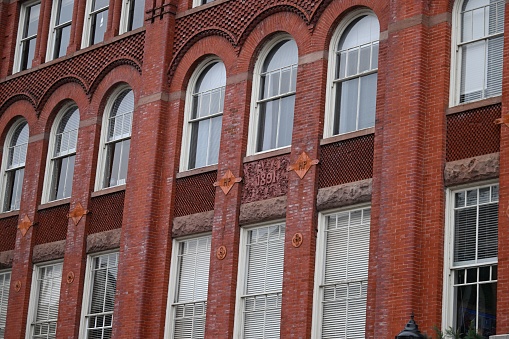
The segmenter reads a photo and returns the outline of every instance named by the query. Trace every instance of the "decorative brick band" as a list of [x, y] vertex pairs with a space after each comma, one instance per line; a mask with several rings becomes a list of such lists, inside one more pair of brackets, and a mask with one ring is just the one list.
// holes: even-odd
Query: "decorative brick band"
[[317, 197], [317, 210], [319, 211], [347, 206], [371, 201], [372, 187], [372, 179], [368, 179], [360, 181], [330, 187], [319, 189]]
[[499, 153], [493, 153], [485, 155], [449, 162], [446, 165], [444, 171], [444, 182], [446, 187], [478, 181], [498, 178], [499, 174]]

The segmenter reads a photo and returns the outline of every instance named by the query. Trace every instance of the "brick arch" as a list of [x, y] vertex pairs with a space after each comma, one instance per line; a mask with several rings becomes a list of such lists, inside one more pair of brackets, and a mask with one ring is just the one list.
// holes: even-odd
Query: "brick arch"
[[216, 56], [224, 63], [226, 70], [227, 78], [233, 73], [235, 73], [237, 53], [232, 45], [229, 41], [222, 37], [216, 35], [206, 37], [198, 41], [189, 48], [189, 49], [174, 66], [173, 75], [170, 68], [169, 80], [170, 86], [170, 92], [181, 91], [186, 89], [189, 80], [199, 63], [208, 57], [212, 56]]
[[253, 18], [247, 24], [240, 32], [237, 45], [239, 46], [243, 46], [247, 38], [256, 27], [267, 18], [275, 14], [283, 12], [293, 13], [300, 17], [305, 24], [309, 24], [310, 18], [306, 13], [304, 9], [294, 4], [286, 4], [276, 5], [272, 7], [266, 9]]
[[12, 96], [5, 101], [0, 107], [0, 115], [3, 115], [6, 110], [15, 103], [19, 101], [24, 101], [28, 102], [32, 106], [32, 110], [35, 112], [36, 105], [36, 101], [34, 97], [28, 93], [19, 93]]
[[170, 80], [174, 77], [176, 71], [183, 59], [190, 51], [195, 45], [199, 45], [203, 44], [203, 41], [208, 41], [210, 37], [219, 37], [223, 41], [227, 41], [228, 46], [224, 46], [230, 48], [235, 48], [237, 44], [233, 35], [225, 30], [215, 27], [211, 27], [197, 33], [190, 37], [180, 49], [176, 52], [174, 57], [171, 62], [168, 73]]
[[67, 76], [59, 79], [53, 82], [44, 93], [39, 101], [36, 106], [37, 111], [40, 112], [42, 108], [46, 103], [47, 101], [53, 94], [56, 91], [61, 87], [69, 83], [73, 83], [78, 85], [83, 93], [87, 93], [87, 88], [85, 80], [77, 76], [73, 75], [74, 76]]
[[380, 1], [364, 0], [350, 0], [348, 1], [327, 1], [322, 4], [328, 3], [320, 9], [320, 14], [315, 17], [316, 21], [313, 36], [313, 43], [318, 44], [317, 48], [323, 50], [328, 50], [331, 39], [339, 24], [349, 13], [361, 9], [370, 9], [377, 17], [380, 24], [380, 31], [384, 31], [387, 30], [388, 24], [388, 15], [389, 8], [386, 6], [382, 6]]
[[[32, 131], [35, 130], [35, 125], [37, 122], [37, 117], [32, 103], [26, 100], [21, 99], [14, 102], [5, 109], [0, 118], [0, 145], [4, 145], [7, 134], [12, 126], [18, 119], [22, 119], [26, 120], [29, 126], [29, 134], [33, 135]], [[0, 156], [3, 149], [3, 147], [0, 147]]]
[[40, 114], [39, 116], [38, 133], [50, 132], [52, 127], [53, 122], [56, 116], [64, 105], [72, 100], [77, 105], [80, 113], [80, 121], [83, 117], [83, 114], [88, 110], [89, 104], [89, 99], [80, 85], [74, 82], [68, 82], [54, 90], [41, 108]]
[[93, 95], [99, 85], [100, 85], [104, 78], [117, 68], [124, 65], [130, 66], [133, 70], [137, 71], [138, 75], [142, 75], [142, 70], [141, 66], [135, 59], [131, 58], [120, 58], [113, 61], [104, 67], [93, 80], [87, 92], [89, 95]]
[[126, 84], [133, 90], [135, 98], [135, 104], [138, 102], [141, 90], [141, 75], [135, 68], [128, 64], [124, 64], [116, 67], [105, 74], [95, 88], [94, 92], [91, 94], [90, 109], [85, 113], [88, 115], [94, 115], [100, 117], [103, 115], [106, 104], [112, 92], [113, 92], [121, 85]]
[[259, 53], [270, 39], [277, 33], [286, 33], [292, 36], [298, 45], [299, 57], [310, 52], [311, 44], [311, 35], [306, 22], [302, 18], [295, 14], [290, 12], [279, 12], [262, 20], [252, 31], [246, 39], [239, 54], [238, 63], [238, 68], [239, 72], [252, 72]]

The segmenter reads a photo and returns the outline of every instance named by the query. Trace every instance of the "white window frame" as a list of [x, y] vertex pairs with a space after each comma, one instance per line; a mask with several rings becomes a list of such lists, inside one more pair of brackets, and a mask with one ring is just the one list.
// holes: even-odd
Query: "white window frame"
[[[110, 250], [94, 253], [87, 256], [86, 270], [84, 280], [85, 278], [84, 284], [82, 304], [80, 323], [79, 338], [87, 338], [87, 317], [89, 316], [88, 311], [91, 301], [93, 284], [92, 283], [92, 276], [94, 260], [97, 257], [111, 254], [116, 253], [118, 254], [117, 265], [117, 275], [118, 273], [118, 266], [120, 259], [120, 254], [119, 249]], [[118, 281], [118, 274], [117, 276], [117, 283]], [[112, 314], [115, 315], [114, 311]]]
[[[1, 195], [0, 200], [0, 206], [1, 212], [7, 212], [17, 210], [20, 208], [12, 209], [5, 207], [6, 201], [7, 180], [8, 172], [12, 169], [8, 169], [8, 165], [9, 151], [11, 141], [17, 128], [24, 123], [27, 123], [28, 128], [30, 129], [30, 127], [25, 119], [21, 118], [22, 119], [17, 119], [11, 127], [5, 139], [3, 150], [3, 154], [1, 166], [1, 170], [0, 185], [1, 185], [0, 192]], [[11, 170], [15, 171], [26, 167], [26, 156], [24, 166], [19, 166]], [[27, 151], [28, 149], [29, 141], [27, 144]]]
[[[41, 4], [41, 0], [33, 0], [35, 1], [30, 1], [22, 4], [20, 10], [20, 14], [18, 24], [16, 44], [14, 59], [13, 73], [20, 72], [21, 70], [21, 58], [23, 54], [22, 50], [22, 46], [23, 32], [24, 31], [27, 12], [27, 8], [39, 4]], [[37, 39], [38, 31], [35, 35], [34, 39]], [[39, 21], [41, 20], [41, 11], [39, 17]], [[28, 70], [32, 67], [27, 67]], [[39, 27], [40, 22], [37, 23]]]
[[[93, 45], [101, 43], [104, 39], [100, 42], [94, 42], [94, 44], [90, 43], [92, 24], [92, 15], [105, 11], [109, 13], [110, 7], [109, 1], [107, 7], [102, 7], [99, 9], [92, 12], [92, 2], [95, 0], [86, 0], [85, 14], [82, 37], [81, 48], [85, 48]], [[106, 25], [108, 24], [106, 20]]]
[[[81, 123], [81, 113], [79, 112], [79, 108], [76, 103], [71, 101], [65, 104], [61, 109], [57, 115], [53, 123], [50, 134], [47, 156], [43, 190], [42, 198], [42, 203], [44, 203], [61, 200], [67, 199], [70, 197], [59, 199], [51, 200], [50, 193], [51, 195], [52, 176], [54, 168], [54, 157], [53, 155], [55, 150], [56, 136], [57, 131], [60, 123], [67, 110], [74, 106], [78, 109], [79, 118]], [[78, 134], [76, 144], [76, 150], [73, 154], [76, 155], [79, 139], [79, 126], [78, 128]], [[73, 155], [70, 152], [67, 156]], [[71, 190], [72, 193], [72, 187]]]
[[[9, 275], [7, 284], [4, 283], [3, 287], [6, 287], [6, 292], [7, 290], [6, 296], [2, 293], [2, 289], [0, 289], [0, 318], [2, 315], [2, 308], [4, 308], [6, 312], [3, 316], [6, 318], [7, 314], [8, 305], [10, 290], [12, 275], [12, 270], [8, 269], [6, 270], [0, 270], [0, 276], [5, 275]], [[1, 329], [2, 327], [5, 334], [5, 330], [6, 324], [3, 324], [3, 327], [0, 326]], [[0, 338], [3, 338], [3, 336], [0, 331]], [[8, 278], [3, 278], [6, 279]]]
[[[238, 269], [235, 310], [234, 331], [234, 338], [243, 339], [244, 323], [243, 315], [244, 311], [244, 304], [243, 299], [245, 295], [248, 273], [248, 262], [247, 243], [249, 231], [259, 228], [270, 226], [285, 225], [285, 233], [286, 231], [286, 220], [278, 220], [241, 227], [241, 230], [239, 246]], [[283, 248], [286, 247], [286, 238], [283, 241]], [[281, 278], [284, 281], [284, 271]], [[282, 285], [281, 294], [282, 295], [284, 291]], [[280, 319], [280, 331], [281, 329], [282, 323]], [[284, 253], [283, 262], [284, 266], [285, 255]], [[276, 293], [275, 291], [268, 294]], [[283, 308], [281, 304], [281, 312]]]
[[[449, 107], [475, 102], [489, 98], [490, 97], [483, 97], [479, 99], [467, 101], [460, 103], [461, 77], [461, 50], [460, 46], [462, 30], [461, 19], [461, 9], [466, 0], [457, 0], [454, 4], [452, 14], [451, 50], [450, 84], [449, 103]], [[505, 32], [500, 35], [504, 36]], [[487, 40], [484, 37], [482, 40]]]
[[[56, 20], [59, 13], [59, 5], [61, 4], [61, 0], [57, 0], [53, 2], [51, 14], [48, 43], [47, 48], [46, 57], [46, 61], [50, 61], [57, 58], [53, 57], [56, 38], [56, 29], [61, 28], [72, 25], [72, 19], [69, 21], [56, 26]], [[74, 10], [74, 0], [73, 1], [73, 12]], [[63, 56], [59, 56], [58, 58], [64, 57]]]
[[214, 1], [214, 0], [211, 1], [207, 3], [203, 3], [204, 0], [193, 0], [193, 8], [196, 7], [204, 5]]
[[[189, 163], [192, 129], [192, 123], [190, 122], [193, 108], [193, 96], [194, 88], [198, 79], [206, 68], [211, 65], [219, 62], [223, 64], [222, 60], [216, 57], [213, 57], [206, 60], [199, 65], [193, 73], [189, 81], [189, 85], [187, 87], [185, 102], [184, 124], [183, 125], [182, 142], [180, 162], [180, 172], [215, 165], [218, 163], [197, 167], [196, 166], [192, 169], [189, 169]], [[224, 112], [224, 97], [223, 100], [223, 112], [207, 116], [203, 119], [211, 119], [219, 116], [223, 116]]]
[[[260, 110], [260, 106], [258, 103], [260, 95], [261, 77], [261, 72], [264, 63], [269, 54], [276, 45], [282, 41], [287, 40], [297, 41], [290, 35], [285, 33], [286, 34], [279, 34], [266, 44], [262, 49], [255, 64], [253, 75], [251, 99], [249, 125], [248, 136], [247, 155], [261, 154], [291, 147], [291, 142], [289, 145], [275, 148], [263, 151], [256, 151], [256, 147], [258, 135], [258, 130]], [[297, 64], [297, 78], [298, 76], [298, 71], [299, 61]], [[296, 90], [292, 95], [296, 95]], [[295, 106], [294, 108], [294, 118], [295, 116]], [[293, 125], [292, 128], [292, 136], [293, 134]]]
[[[132, 1], [142, 1], [144, 5], [144, 0], [123, 0], [122, 3], [122, 7], [120, 25], [120, 34], [123, 34], [132, 30], [129, 29], [129, 21], [134, 14], [134, 9], [131, 10], [131, 5]], [[143, 9], [143, 22], [145, 13]], [[139, 28], [134, 28], [137, 29]]]
[[[182, 237], [177, 239], [173, 239], [172, 244], [172, 249], [169, 280], [168, 295], [165, 325], [165, 330], [164, 339], [174, 339], [175, 315], [173, 304], [177, 294], [177, 288], [179, 283], [178, 270], [179, 259], [178, 255], [180, 243], [190, 240], [195, 240], [201, 238], [211, 237], [211, 232]], [[209, 258], [212, 260], [212, 250]], [[210, 278], [210, 268], [209, 270], [209, 274], [208, 278]], [[206, 301], [208, 303], [208, 295]], [[212, 239], [210, 239], [211, 243]]]
[[[459, 268], [454, 266], [453, 262], [454, 258], [454, 204], [454, 194], [458, 191], [466, 189], [477, 189], [488, 186], [498, 184], [498, 180], [490, 180], [481, 183], [469, 184], [446, 188], [445, 193], [446, 200], [445, 219], [444, 242], [444, 264], [443, 273], [442, 322], [442, 331], [446, 331], [451, 326], [455, 323], [455, 310], [454, 275], [455, 269]], [[491, 265], [498, 265], [498, 260], [494, 261], [490, 261], [469, 265], [462, 265], [461, 267], [475, 267]]]
[[[102, 126], [101, 130], [100, 143], [96, 175], [95, 191], [123, 185], [126, 183], [110, 186], [104, 186], [103, 183], [105, 178], [106, 172], [107, 143], [110, 119], [110, 115], [114, 104], [119, 95], [124, 91], [130, 89], [134, 93], [131, 87], [126, 84], [117, 87], [109, 97], [104, 110], [102, 120]], [[129, 136], [121, 138], [111, 142], [112, 143], [120, 142], [132, 138], [132, 126], [134, 119], [135, 104], [133, 105], [133, 109], [131, 121], [131, 132]]]
[[[26, 327], [26, 339], [31, 339], [33, 336], [33, 327], [32, 325], [35, 319], [39, 297], [39, 287], [38, 280], [40, 276], [40, 269], [50, 266], [54, 266], [60, 264], [62, 268], [62, 272], [61, 273], [63, 278], [63, 260], [60, 259], [33, 265], [31, 289], [30, 297], [29, 302], [29, 309]], [[60, 289], [59, 293], [61, 297], [62, 290], [61, 287], [62, 280], [61, 279], [59, 289]], [[59, 298], [60, 303], [60, 297]]]
[[[360, 204], [337, 209], [335, 209], [319, 213], [318, 220], [318, 229], [316, 247], [314, 284], [313, 297], [312, 329], [311, 339], [320, 339], [322, 335], [323, 312], [322, 303], [323, 290], [320, 288], [323, 282], [325, 271], [326, 240], [325, 231], [327, 223], [327, 217], [342, 212], [352, 212], [369, 208], [371, 208], [371, 204]], [[370, 233], [371, 231], [371, 224], [370, 226]]]
[[[350, 133], [354, 133], [363, 129], [337, 134], [333, 134], [335, 115], [335, 107], [336, 95], [334, 92], [335, 87], [334, 85], [337, 62], [337, 47], [346, 30], [355, 19], [364, 16], [372, 16], [378, 19], [376, 15], [369, 9], [361, 9], [350, 13], [343, 18], [334, 33], [330, 42], [328, 58], [327, 80], [325, 109], [326, 113], [324, 117], [324, 132], [323, 137], [326, 138]], [[378, 67], [377, 70], [363, 73], [358, 77], [370, 74], [378, 73]], [[363, 128], [366, 129], [373, 127]]]

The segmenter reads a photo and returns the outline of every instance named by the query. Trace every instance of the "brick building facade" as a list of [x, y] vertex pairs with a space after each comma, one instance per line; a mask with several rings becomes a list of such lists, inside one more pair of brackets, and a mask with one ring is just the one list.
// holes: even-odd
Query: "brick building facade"
[[509, 249], [509, 167], [502, 164], [509, 162], [509, 76], [503, 76], [509, 62], [509, 8], [504, 0], [284, 0], [153, 0], [63, 0], [7, 1], [0, 2], [0, 141], [1, 147], [0, 280], [0, 338], [394, 338], [413, 313], [421, 331], [435, 338], [433, 326], [465, 332], [472, 326], [485, 338], [509, 333]]

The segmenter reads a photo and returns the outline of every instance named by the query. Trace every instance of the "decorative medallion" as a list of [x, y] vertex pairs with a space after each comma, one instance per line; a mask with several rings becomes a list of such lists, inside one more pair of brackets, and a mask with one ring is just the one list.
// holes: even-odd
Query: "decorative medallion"
[[292, 165], [287, 168], [287, 171], [295, 171], [300, 178], [303, 179], [303, 178], [309, 170], [313, 164], [314, 165], [319, 164], [319, 160], [315, 159], [316, 160], [312, 160], [304, 150], [299, 156], [296, 163]]
[[301, 233], [295, 233], [293, 237], [292, 238], [292, 243], [293, 247], [297, 248], [301, 246], [303, 242], [303, 237]]
[[18, 226], [18, 228], [21, 232], [22, 236], [24, 237], [32, 225], [33, 227], [33, 223], [26, 214], [25, 214]]
[[19, 292], [21, 288], [22, 284], [20, 280], [17, 280], [14, 285], [14, 288], [16, 292]]
[[226, 257], [227, 253], [227, 250], [225, 246], [223, 245], [217, 249], [216, 254], [217, 259], [222, 260]]
[[74, 280], [75, 279], [75, 275], [73, 271], [69, 271], [67, 275], [67, 276], [66, 280], [67, 284], [71, 284]]
[[68, 218], [72, 218], [73, 221], [76, 227], [78, 223], [79, 223], [83, 216], [89, 213], [89, 211], [84, 209], [82, 205], [78, 202], [75, 207], [73, 211], [68, 214]]
[[223, 191], [225, 195], [227, 195], [235, 183], [238, 183], [242, 181], [242, 178], [238, 178], [234, 176], [231, 170], [227, 170], [227, 171], [223, 177], [218, 181], [213, 183], [214, 187], [215, 187], [219, 186]]
[[503, 116], [502, 117], [495, 120], [494, 121], [495, 124], [505, 124], [508, 128], [509, 126], [509, 114], [507, 114]]

